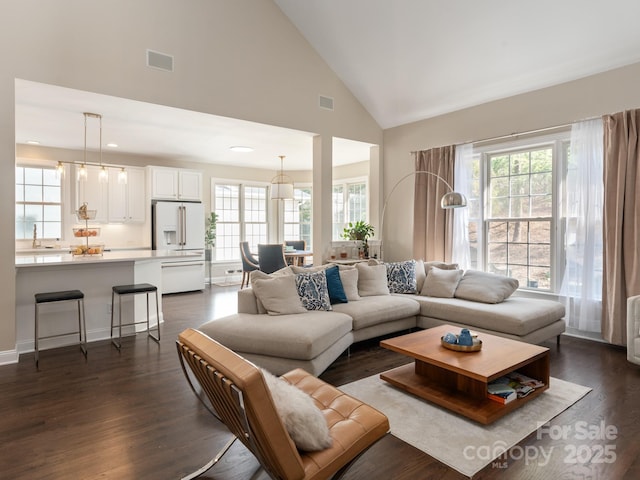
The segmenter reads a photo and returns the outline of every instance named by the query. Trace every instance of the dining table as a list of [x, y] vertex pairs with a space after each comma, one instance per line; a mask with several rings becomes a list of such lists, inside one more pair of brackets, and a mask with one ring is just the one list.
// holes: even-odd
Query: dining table
[[285, 250], [284, 254], [287, 262], [289, 264], [297, 266], [303, 266], [305, 262], [306, 257], [310, 257], [313, 256], [313, 252], [310, 250]]

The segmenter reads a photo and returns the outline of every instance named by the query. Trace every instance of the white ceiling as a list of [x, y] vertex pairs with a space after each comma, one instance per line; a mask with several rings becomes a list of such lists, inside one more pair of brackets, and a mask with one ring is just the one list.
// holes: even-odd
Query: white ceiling
[[[391, 127], [563, 82], [640, 61], [640, 0], [482, 0], [274, 0], [383, 128]], [[272, 169], [279, 169], [278, 155], [285, 155], [285, 170], [306, 170], [312, 168], [312, 133], [297, 131], [21, 80], [16, 80], [16, 143], [38, 140], [42, 146], [83, 149], [83, 112], [101, 113], [103, 117], [103, 144], [114, 142], [120, 146], [115, 151], [200, 162]], [[368, 159], [370, 144], [336, 139], [334, 145], [334, 164], [339, 165]], [[250, 153], [235, 153], [228, 150], [231, 145], [248, 145], [255, 149]], [[88, 139], [88, 147], [97, 146], [97, 140]]]
[[[84, 111], [102, 115], [103, 151], [123, 152], [177, 160], [276, 170], [280, 168], [279, 155], [285, 155], [284, 170], [312, 170], [312, 133], [299, 131], [109, 96], [23, 80], [16, 80], [16, 143], [23, 144], [35, 140], [42, 146], [82, 150], [84, 146]], [[368, 160], [371, 144], [336, 138], [334, 142], [333, 165], [341, 165]], [[99, 119], [87, 118], [87, 146], [89, 150], [97, 150], [99, 145]], [[232, 146], [251, 146], [254, 150], [249, 153], [239, 153], [228, 150]], [[105, 146], [112, 141], [119, 146], [113, 150]], [[95, 153], [90, 155], [88, 161], [96, 161]]]
[[382, 127], [388, 128], [579, 78], [640, 61], [640, 2], [635, 0], [351, 0], [274, 0], [277, 4]]

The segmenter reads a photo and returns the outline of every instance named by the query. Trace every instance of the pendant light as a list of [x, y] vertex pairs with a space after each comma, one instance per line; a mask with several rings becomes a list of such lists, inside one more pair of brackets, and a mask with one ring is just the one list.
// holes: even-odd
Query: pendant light
[[128, 179], [128, 175], [127, 172], [124, 167], [121, 167], [121, 168], [118, 174], [118, 183], [121, 184], [127, 184]]
[[56, 166], [55, 169], [57, 178], [60, 179], [64, 177], [65, 170], [62, 161], [58, 161]]
[[281, 165], [279, 174], [272, 178], [270, 190], [270, 199], [293, 199], [294, 195], [293, 182], [291, 178], [283, 173], [283, 161], [286, 156], [279, 156]]
[[99, 172], [98, 179], [100, 183], [104, 183], [108, 182], [108, 172], [106, 168], [102, 163], [102, 116], [96, 113], [84, 112], [84, 157], [83, 162], [78, 171], [78, 179], [81, 180], [86, 181], [87, 177], [87, 171], [86, 167], [87, 159], [87, 118], [94, 118], [99, 120], [99, 166], [101, 167]]

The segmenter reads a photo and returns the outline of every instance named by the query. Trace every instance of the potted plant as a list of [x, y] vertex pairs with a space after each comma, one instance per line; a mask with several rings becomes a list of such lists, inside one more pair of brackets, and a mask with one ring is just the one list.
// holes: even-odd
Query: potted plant
[[362, 250], [364, 257], [368, 257], [368, 245], [367, 240], [374, 235], [374, 229], [372, 225], [361, 220], [354, 223], [349, 221], [348, 227], [345, 227], [342, 234], [342, 238], [349, 240], [360, 241], [362, 242]]
[[216, 224], [218, 219], [218, 215], [214, 212], [210, 212], [210, 216], [206, 218], [205, 225], [205, 259], [211, 262], [212, 256], [212, 250], [215, 245], [216, 233]]

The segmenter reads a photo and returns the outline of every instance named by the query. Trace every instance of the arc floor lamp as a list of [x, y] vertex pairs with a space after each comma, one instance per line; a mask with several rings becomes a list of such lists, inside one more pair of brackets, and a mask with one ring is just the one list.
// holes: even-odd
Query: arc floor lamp
[[[381, 216], [380, 235], [382, 237], [384, 230], [384, 220], [387, 207], [389, 200], [396, 189], [405, 179], [418, 174], [428, 174], [443, 182], [449, 190], [442, 198], [440, 204], [442, 209], [451, 209], [465, 207], [467, 206], [467, 199], [463, 194], [455, 191], [449, 183], [440, 176], [432, 172], [423, 170], [418, 170], [407, 174], [402, 177], [396, 182], [387, 196], [384, 203]], [[384, 242], [381, 241], [380, 248], [380, 256], [382, 260], [384, 258], [383, 253]]]

